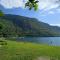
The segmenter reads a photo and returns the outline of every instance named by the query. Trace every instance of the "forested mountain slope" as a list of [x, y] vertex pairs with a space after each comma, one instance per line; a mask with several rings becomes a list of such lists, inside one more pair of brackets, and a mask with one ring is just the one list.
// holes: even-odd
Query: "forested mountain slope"
[[30, 18], [22, 16], [14, 15], [3, 15], [5, 16], [1, 16], [0, 19], [0, 36], [60, 36], [60, 27], [54, 26], [50, 26], [49, 24], [41, 22], [34, 18]]

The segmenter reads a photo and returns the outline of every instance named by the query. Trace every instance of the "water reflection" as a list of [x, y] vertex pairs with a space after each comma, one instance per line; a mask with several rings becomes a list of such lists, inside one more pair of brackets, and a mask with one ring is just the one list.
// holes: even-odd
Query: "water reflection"
[[33, 42], [43, 44], [53, 45], [56, 46], [60, 46], [60, 37], [20, 37], [15, 40], [22, 41], [29, 42]]

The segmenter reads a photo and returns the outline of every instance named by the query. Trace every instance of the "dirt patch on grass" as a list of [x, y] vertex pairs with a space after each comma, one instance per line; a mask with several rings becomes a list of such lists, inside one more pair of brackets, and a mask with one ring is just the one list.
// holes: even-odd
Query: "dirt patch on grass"
[[50, 58], [46, 56], [42, 57], [44, 56], [41, 56], [39, 57], [35, 60], [50, 60]]
[[34, 60], [58, 60], [58, 58], [51, 57], [45, 56], [41, 56], [36, 59]]

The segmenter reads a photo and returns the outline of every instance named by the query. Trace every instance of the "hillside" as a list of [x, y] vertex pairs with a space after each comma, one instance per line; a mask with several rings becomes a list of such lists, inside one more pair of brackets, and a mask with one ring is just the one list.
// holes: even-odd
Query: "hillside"
[[60, 27], [54, 26], [50, 26], [49, 24], [41, 22], [34, 18], [30, 18], [16, 15], [5, 15], [1, 17], [0, 18], [0, 36], [5, 36], [3, 37], [12, 36], [60, 36]]

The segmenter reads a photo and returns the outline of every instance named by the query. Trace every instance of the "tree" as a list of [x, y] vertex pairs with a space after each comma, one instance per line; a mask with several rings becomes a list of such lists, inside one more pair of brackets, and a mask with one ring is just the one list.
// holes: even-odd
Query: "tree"
[[3, 16], [4, 14], [0, 9], [0, 16]]
[[38, 9], [38, 4], [36, 4], [40, 1], [30, 0], [28, 0], [26, 4], [25, 3], [25, 7], [29, 7], [29, 9], [30, 11], [33, 7], [35, 11], [36, 10]]
[[2, 37], [2, 31], [3, 27], [1, 23], [0, 24], [0, 37]]

